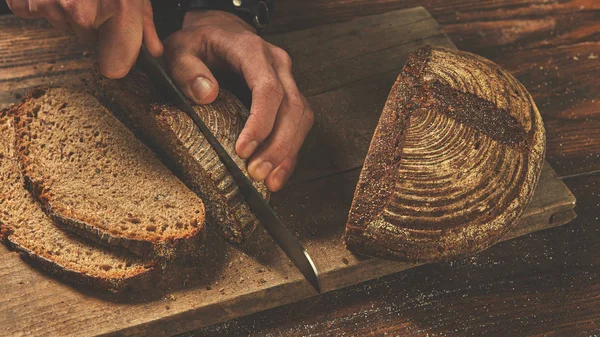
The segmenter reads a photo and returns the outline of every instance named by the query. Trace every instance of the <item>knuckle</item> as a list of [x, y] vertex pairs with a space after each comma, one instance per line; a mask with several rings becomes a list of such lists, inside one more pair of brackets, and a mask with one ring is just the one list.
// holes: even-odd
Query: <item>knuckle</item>
[[292, 144], [288, 137], [279, 140], [271, 144], [268, 151], [266, 155], [273, 164], [277, 166], [284, 160], [287, 155]]
[[306, 120], [309, 127], [312, 127], [315, 121], [315, 117], [314, 112], [310, 109], [306, 109], [304, 112], [304, 117]]
[[268, 77], [268, 78], [264, 80], [263, 87], [265, 91], [269, 93], [269, 95], [275, 95], [279, 100], [283, 99], [284, 95], [284, 90], [282, 84], [274, 77]]
[[293, 94], [288, 94], [286, 95], [289, 106], [294, 109], [298, 110], [301, 112], [303, 111], [305, 107], [299, 93], [291, 93]]
[[59, 0], [59, 3], [65, 12], [70, 13], [74, 12], [76, 10], [78, 2], [77, 0]]
[[287, 69], [292, 69], [292, 60], [290, 56], [286, 51], [281, 48], [275, 46], [272, 50], [272, 55], [273, 55], [275, 59], [277, 59], [279, 63]]
[[264, 41], [262, 38], [255, 34], [249, 31], [245, 31], [239, 34], [239, 39], [244, 42], [246, 46], [249, 46], [254, 49], [260, 46], [264, 45]]
[[73, 23], [84, 28], [92, 28], [93, 24], [93, 20], [89, 18], [85, 13], [80, 7], [80, 5], [77, 1], [71, 0], [61, 0], [60, 4], [64, 11], [70, 18]]

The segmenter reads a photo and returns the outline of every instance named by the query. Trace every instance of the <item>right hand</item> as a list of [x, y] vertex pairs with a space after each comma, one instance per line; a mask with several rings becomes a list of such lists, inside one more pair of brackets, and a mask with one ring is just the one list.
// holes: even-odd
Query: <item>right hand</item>
[[164, 50], [155, 28], [150, 0], [7, 0], [8, 6], [15, 15], [26, 18], [44, 18], [56, 27], [68, 32], [74, 32], [79, 38], [81, 42], [94, 44], [98, 44], [98, 58], [100, 69], [103, 75], [109, 78], [119, 78], [124, 77], [135, 63], [143, 40], [150, 53], [155, 57], [160, 56]]

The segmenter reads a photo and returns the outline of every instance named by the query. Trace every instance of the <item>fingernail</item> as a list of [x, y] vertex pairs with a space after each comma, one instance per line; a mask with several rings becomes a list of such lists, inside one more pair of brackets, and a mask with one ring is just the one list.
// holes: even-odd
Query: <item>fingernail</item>
[[198, 102], [203, 102], [206, 97], [211, 94], [213, 86], [212, 82], [206, 78], [204, 77], [199, 77], [194, 80], [194, 81], [191, 87], [192, 90], [195, 97]]
[[253, 178], [258, 181], [263, 181], [268, 175], [271, 171], [273, 167], [272, 163], [268, 161], [263, 161], [261, 164], [251, 165], [255, 167], [249, 167], [249, 171], [250, 171]]
[[252, 141], [242, 146], [241, 152], [240, 156], [245, 159], [245, 158], [249, 158], [254, 152], [258, 145], [258, 142], [256, 141]]

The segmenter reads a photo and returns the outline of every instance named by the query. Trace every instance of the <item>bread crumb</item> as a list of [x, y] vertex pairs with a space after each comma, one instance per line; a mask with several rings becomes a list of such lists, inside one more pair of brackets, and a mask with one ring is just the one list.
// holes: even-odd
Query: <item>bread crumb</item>
[[579, 59], [576, 55], [575, 57], [574, 55], [573, 60], [578, 61]]
[[169, 297], [168, 297], [171, 301], [175, 301], [176, 299], [174, 295], [169, 295]]
[[598, 56], [592, 53], [588, 56], [588, 59], [597, 59], [598, 57]]

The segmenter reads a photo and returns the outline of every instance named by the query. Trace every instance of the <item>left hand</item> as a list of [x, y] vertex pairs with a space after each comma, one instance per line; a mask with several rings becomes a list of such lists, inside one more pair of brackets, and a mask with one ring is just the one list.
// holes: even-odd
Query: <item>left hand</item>
[[250, 158], [248, 162], [248, 171], [252, 178], [258, 181], [264, 180], [268, 190], [276, 191], [283, 187], [296, 165], [297, 155], [306, 136], [313, 124], [314, 116], [306, 100], [297, 87], [293, 77], [290, 57], [284, 50], [265, 41], [254, 33], [254, 29], [235, 15], [219, 11], [191, 11], [186, 14], [182, 29], [169, 37], [165, 42], [165, 59], [171, 76], [187, 97], [199, 104], [208, 104], [216, 99], [219, 86], [209, 68], [227, 66], [243, 76], [252, 92], [252, 102], [249, 117], [236, 143], [236, 152], [243, 158]]

